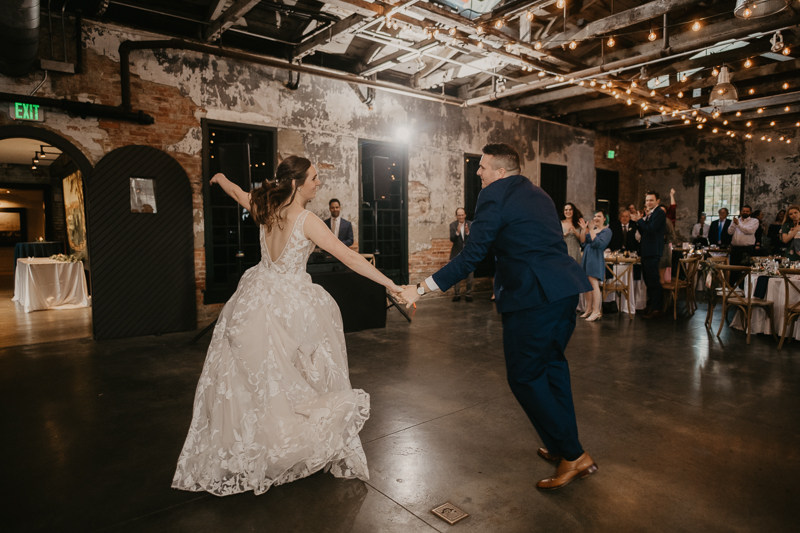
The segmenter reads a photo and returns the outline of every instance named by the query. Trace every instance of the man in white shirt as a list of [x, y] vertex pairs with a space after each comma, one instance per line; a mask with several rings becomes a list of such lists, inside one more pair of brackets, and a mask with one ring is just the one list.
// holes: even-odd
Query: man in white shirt
[[[453, 244], [451, 250], [449, 259], [452, 261], [462, 250], [469, 237], [471, 222], [466, 219], [466, 213], [464, 208], [460, 207], [456, 209], [456, 220], [450, 224], [450, 239]], [[466, 279], [466, 300], [468, 303], [473, 301], [472, 292], [474, 281], [474, 272], [470, 272]], [[456, 302], [460, 301], [460, 281], [454, 285], [455, 296], [451, 301]]]
[[728, 233], [732, 236], [731, 244], [730, 265], [741, 265], [745, 255], [752, 256], [755, 252], [755, 234], [759, 227], [759, 220], [751, 217], [751, 207], [746, 205], [741, 208], [740, 217], [734, 217], [733, 222], [728, 229]]
[[339, 239], [341, 241], [348, 247], [352, 245], [354, 240], [352, 225], [349, 221], [345, 220], [340, 216], [341, 208], [339, 200], [335, 198], [329, 201], [329, 209], [332, 217], [323, 221]]

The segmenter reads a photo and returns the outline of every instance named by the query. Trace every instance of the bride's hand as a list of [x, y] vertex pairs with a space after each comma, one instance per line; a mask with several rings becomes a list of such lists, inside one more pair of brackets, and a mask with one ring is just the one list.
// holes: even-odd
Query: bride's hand
[[404, 289], [404, 288], [395, 284], [392, 284], [386, 288], [396, 297], [399, 297], [399, 293], [401, 293]]
[[224, 174], [220, 173], [218, 173], [214, 175], [210, 181], [210, 184], [221, 184], [223, 180], [227, 179]]

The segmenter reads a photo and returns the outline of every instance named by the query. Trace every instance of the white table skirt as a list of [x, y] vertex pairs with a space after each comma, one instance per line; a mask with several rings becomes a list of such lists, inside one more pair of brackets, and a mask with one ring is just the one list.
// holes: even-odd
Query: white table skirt
[[[635, 314], [637, 309], [645, 309], [647, 298], [646, 286], [643, 280], [633, 280], [633, 266], [629, 273], [629, 287], [632, 287], [633, 294], [631, 304], [631, 314]], [[605, 302], [612, 302], [616, 301], [620, 312], [628, 313], [627, 298], [621, 293], [611, 292], [605, 297]], [[586, 309], [585, 297], [582, 293], [579, 300], [578, 310], [582, 312]], [[628, 265], [626, 264], [614, 265], [616, 275], [620, 275]]]
[[88, 294], [86, 280], [82, 262], [72, 263], [60, 262], [47, 258], [18, 259], [15, 275], [15, 288], [13, 300], [21, 305], [26, 313], [38, 310], [51, 309], [73, 309], [91, 306], [91, 300]]
[[[782, 336], [783, 320], [786, 307], [785, 296], [785, 285], [782, 277], [774, 277], [769, 279], [767, 293], [764, 299], [774, 302], [774, 306], [773, 310], [775, 319], [778, 325], [777, 330], [777, 335]], [[754, 308], [752, 315], [751, 333], [755, 334], [757, 333], [772, 334], [773, 329], [766, 311], [762, 308]], [[730, 326], [744, 331], [744, 323], [741, 310], [738, 310]], [[795, 339], [800, 340], [800, 319], [793, 324], [793, 330], [791, 334]], [[758, 278], [758, 274], [751, 274], [750, 286], [754, 289]], [[796, 303], [799, 299], [796, 292], [792, 291], [790, 299], [790, 304]]]

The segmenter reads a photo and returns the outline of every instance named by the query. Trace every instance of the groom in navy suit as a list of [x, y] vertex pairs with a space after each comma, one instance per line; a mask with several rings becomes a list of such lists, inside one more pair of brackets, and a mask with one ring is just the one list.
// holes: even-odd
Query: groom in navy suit
[[539, 489], [558, 489], [578, 477], [584, 477], [596, 471], [597, 466], [580, 445], [571, 390], [569, 368], [564, 352], [576, 325], [576, 310], [580, 293], [591, 291], [591, 286], [583, 270], [568, 254], [556, 208], [551, 198], [521, 174], [519, 156], [514, 148], [505, 144], [489, 144], [484, 147], [479, 172], [483, 188], [478, 198], [469, 238], [460, 254], [441, 269], [416, 287], [407, 287], [401, 295], [409, 305], [431, 289], [445, 291], [471, 273], [493, 245], [496, 255], [496, 271], [494, 285], [497, 309], [502, 315], [504, 351], [509, 385], [545, 445], [538, 453], [545, 459], [559, 462], [555, 476], [538, 482]]

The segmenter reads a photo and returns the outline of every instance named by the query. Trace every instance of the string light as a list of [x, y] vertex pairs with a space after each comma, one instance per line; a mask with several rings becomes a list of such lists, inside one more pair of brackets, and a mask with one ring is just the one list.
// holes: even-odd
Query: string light
[[436, 29], [434, 29], [432, 33], [433, 37], [437, 37], [439, 35], [440, 31], [437, 27]]
[[748, 92], [751, 96], [752, 95], [755, 93], [755, 89], [754, 88], [750, 88]]
[[752, 15], [752, 11], [748, 6], [742, 13], [743, 18], [748, 18]]
[[747, 134], [744, 136], [748, 139], [751, 139], [752, 137], [752, 135], [748, 133], [749, 134]]
[[718, 128], [715, 128], [713, 129], [712, 130], [713, 133], [718, 133]]
[[526, 14], [526, 19], [529, 21], [533, 21], [534, 19], [534, 14], [533, 12], [529, 10]]
[[626, 94], [631, 94], [631, 92], [632, 92], [630, 88], [626, 90]]
[[699, 21], [695, 21], [692, 25], [691, 28], [693, 31], [699, 31], [702, 27], [702, 26]]
[[556, 79], [560, 82], [562, 82], [566, 79], [562, 76], [557, 76], [557, 78]]
[[536, 50], [540, 50], [542, 47], [542, 43], [538, 41], [534, 44], [535, 51]]
[[750, 68], [752, 65], [753, 64], [750, 58], [749, 58], [745, 61], [744, 66], [746, 68]]
[[615, 99], [619, 99], [620, 97], [620, 95], [618, 93], [614, 92], [614, 95]]
[[579, 82], [579, 86], [583, 86], [585, 85], [585, 81], [584, 80], [580, 80]]
[[590, 86], [594, 87], [595, 85], [596, 87], [596, 82], [593, 78], [591, 81], [590, 79]]
[[775, 124], [775, 121], [771, 121], [770, 124], [770, 126], [775, 126], [776, 122]]
[[684, 122], [684, 124], [689, 124], [692, 122], [688, 119], [685, 119]]
[[682, 82], [686, 83], [684, 82], [688, 81], [688, 77], [684, 73], [681, 77], [681, 82]]
[[566, 1], [564, 0], [558, 0], [556, 4], [557, 8], [562, 9], [565, 7]]
[[656, 91], [655, 90], [651, 90], [650, 95], [652, 97], [654, 97], [656, 95]]
[[504, 22], [503, 19], [498, 19], [495, 23], [494, 25], [496, 29], [500, 29], [504, 26]]
[[789, 84], [788, 83], [784, 83], [782, 86], [783, 89], [786, 90], [789, 88]]
[[729, 121], [727, 119], [723, 121], [723, 125], [728, 125]]
[[719, 75], [719, 71], [715, 66], [714, 69], [712, 71], [712, 76], [716, 77], [717, 76]]
[[478, 41], [477, 45], [478, 47], [478, 48], [482, 49], [484, 48], [484, 44], [483, 41]]
[[692, 112], [692, 116], [697, 116], [697, 110], [695, 110]]
[[632, 81], [631, 83], [631, 87], [636, 89], [637, 85], [636, 81]]
[[785, 112], [789, 112], [790, 111], [790, 107], [788, 106], [787, 105], [784, 109]]
[[602, 90], [603, 89], [607, 89], [608, 85], [607, 87], [607, 83], [606, 85], [605, 83], [601, 85]]
[[571, 50], [575, 50], [577, 47], [577, 43], [576, 41], [572, 41], [569, 43], [569, 47]]
[[767, 142], [771, 142], [772, 140], [770, 136], [768, 139], [767, 137]]
[[609, 48], [611, 48], [615, 46], [616, 42], [613, 37], [609, 37], [609, 38], [606, 43]]
[[791, 142], [791, 139], [787, 139], [786, 142], [788, 144], [792, 143]]
[[786, 137], [783, 136], [779, 137], [779, 139], [780, 141], [784, 141], [786, 139], [784, 138]]
[[574, 84], [575, 80], [574, 78], [570, 78], [569, 81], [570, 84]]
[[630, 106], [632, 104], [632, 100], [631, 99], [627, 99], [626, 103]]
[[679, 97], [677, 98], [683, 98], [683, 92], [681, 91], [682, 92], [678, 92], [677, 96]]
[[703, 129], [703, 124], [698, 124], [697, 127], [697, 129]]
[[763, 141], [766, 140], [766, 136], [763, 136], [759, 139]]
[[476, 33], [479, 35], [482, 35], [484, 32], [485, 31], [482, 25], [478, 25], [476, 29]]
[[508, 43], [505, 48], [507, 52], [511, 53], [513, 49], [513, 41], [512, 43]]
[[763, 108], [758, 108], [757, 111], [758, 115], [759, 114], [763, 113]]
[[747, 127], [750, 127], [752, 124], [751, 120], [750, 122], [749, 120], [746, 124]]
[[782, 52], [782, 54], [786, 56], [790, 55], [791, 51], [789, 47], [785, 47]]
[[649, 34], [648, 36], [648, 40], [651, 41], [651, 42], [656, 40], [657, 38], [657, 36], [655, 32], [651, 29]]
[[736, 114], [737, 117], [740, 117], [742, 113], [740, 112], [742, 111], [737, 111]]
[[454, 36], [456, 35], [457, 31], [458, 30], [454, 27], [451, 27], [449, 31], [449, 35]]

